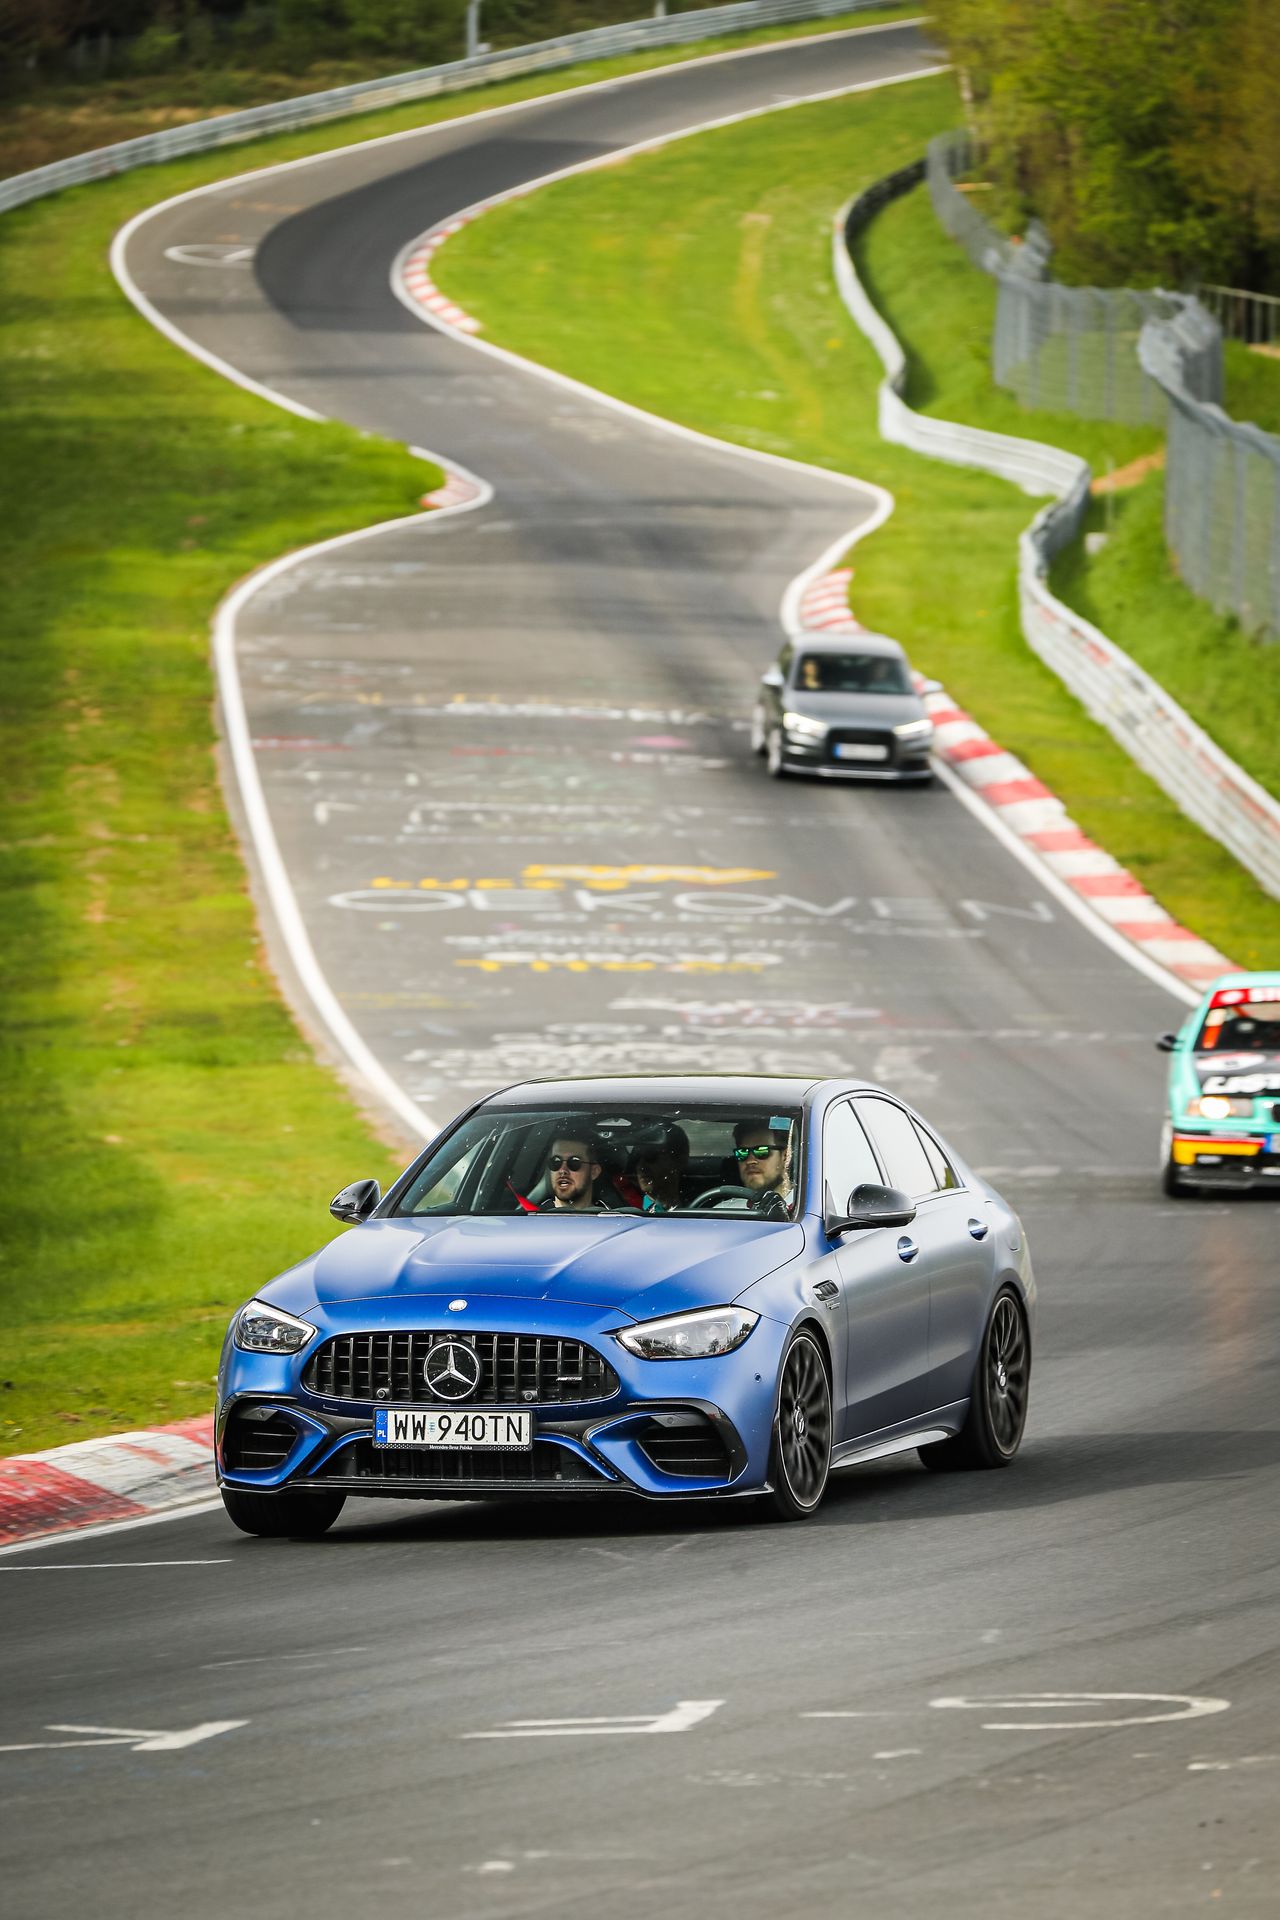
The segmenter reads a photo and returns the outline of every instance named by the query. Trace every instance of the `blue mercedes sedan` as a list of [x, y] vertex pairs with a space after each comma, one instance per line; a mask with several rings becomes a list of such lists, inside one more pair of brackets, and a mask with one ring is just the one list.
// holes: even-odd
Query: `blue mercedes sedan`
[[219, 1482], [229, 1518], [248, 1534], [314, 1536], [331, 1527], [349, 1495], [432, 1500], [622, 1494], [660, 1500], [752, 1496], [789, 1521], [815, 1513], [834, 1469], [915, 1449], [928, 1469], [1005, 1467], [1018, 1452], [1027, 1412], [1036, 1290], [1019, 1218], [932, 1128], [893, 1094], [861, 1081], [697, 1076], [528, 1081], [477, 1103], [428, 1146], [383, 1197], [372, 1179], [344, 1188], [330, 1210], [352, 1229], [267, 1285], [231, 1320], [220, 1363], [216, 1441]]

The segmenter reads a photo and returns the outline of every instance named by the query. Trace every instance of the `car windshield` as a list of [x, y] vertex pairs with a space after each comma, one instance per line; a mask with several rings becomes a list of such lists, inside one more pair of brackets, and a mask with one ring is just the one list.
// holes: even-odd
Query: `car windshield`
[[806, 653], [798, 661], [794, 686], [800, 692], [902, 695], [913, 691], [906, 660], [901, 657], [876, 653], [847, 652], [835, 653]]
[[487, 1107], [466, 1118], [414, 1172], [389, 1209], [396, 1215], [523, 1215], [625, 1211], [655, 1220], [674, 1214], [737, 1212], [775, 1220], [792, 1218], [800, 1179], [800, 1115], [797, 1108], [755, 1108], [701, 1101], [694, 1103]]
[[1249, 998], [1244, 1004], [1210, 1005], [1196, 1044], [1196, 1050], [1216, 1053], [1257, 1052], [1265, 1053], [1280, 1052], [1280, 988], [1276, 988], [1273, 998]]

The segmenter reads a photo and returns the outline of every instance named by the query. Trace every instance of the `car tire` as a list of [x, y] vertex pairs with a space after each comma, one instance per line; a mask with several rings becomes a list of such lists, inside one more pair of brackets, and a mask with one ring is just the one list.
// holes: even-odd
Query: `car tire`
[[245, 1492], [224, 1487], [219, 1489], [227, 1515], [236, 1527], [247, 1534], [268, 1538], [316, 1538], [328, 1531], [342, 1511], [346, 1496], [340, 1493], [313, 1494]]
[[1164, 1196], [1172, 1198], [1186, 1198], [1188, 1191], [1186, 1183], [1175, 1163], [1170, 1159], [1165, 1162], [1161, 1177], [1161, 1185]]
[[771, 1516], [787, 1521], [805, 1520], [815, 1512], [823, 1499], [830, 1475], [833, 1426], [832, 1397], [826, 1362], [819, 1340], [812, 1332], [801, 1328], [789, 1341], [779, 1369], [769, 1471]]
[[780, 729], [774, 728], [768, 732], [765, 749], [766, 769], [771, 778], [781, 778], [786, 772], [782, 735]]
[[766, 753], [767, 739], [767, 717], [763, 706], [757, 705], [753, 711], [751, 723], [750, 741], [752, 753], [761, 757]]
[[963, 1428], [957, 1436], [918, 1449], [921, 1462], [930, 1471], [985, 1470], [1007, 1467], [1016, 1455], [1025, 1429], [1031, 1362], [1030, 1337], [1025, 1309], [1015, 1289], [1006, 1286], [998, 1293], [985, 1327], [972, 1383], [968, 1414]]

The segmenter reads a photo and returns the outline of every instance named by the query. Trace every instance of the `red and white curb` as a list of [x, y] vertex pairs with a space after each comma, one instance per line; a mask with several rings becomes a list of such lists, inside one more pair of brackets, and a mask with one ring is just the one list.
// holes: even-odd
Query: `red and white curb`
[[452, 220], [433, 230], [416, 243], [401, 264], [400, 277], [402, 285], [411, 298], [428, 313], [465, 333], [474, 334], [481, 330], [481, 322], [470, 315], [436, 287], [431, 276], [431, 266], [434, 255], [447, 239], [461, 230], [473, 215], [469, 213]]
[[[1017, 757], [1003, 749], [970, 714], [958, 707], [944, 688], [923, 694], [924, 705], [935, 726], [934, 752], [999, 819], [1048, 872], [1069, 889], [1087, 909], [1146, 958], [1191, 987], [1201, 988], [1221, 974], [1234, 970], [1234, 963], [1170, 916], [1141, 883], [1072, 821], [1063, 803]], [[847, 601], [852, 569], [842, 569], [824, 574], [807, 586], [800, 600], [801, 623], [808, 630], [863, 632]]]
[[140, 1519], [212, 1496], [215, 1491], [213, 1456], [214, 1420], [212, 1414], [169, 1425], [60, 1446], [40, 1452], [0, 1459], [0, 1544], [8, 1545], [106, 1523]]

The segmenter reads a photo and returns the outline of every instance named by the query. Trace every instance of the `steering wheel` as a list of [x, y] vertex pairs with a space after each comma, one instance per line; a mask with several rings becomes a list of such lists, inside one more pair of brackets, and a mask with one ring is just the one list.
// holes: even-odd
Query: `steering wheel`
[[687, 1204], [692, 1208], [698, 1208], [725, 1197], [732, 1197], [736, 1198], [745, 1196], [750, 1199], [752, 1190], [744, 1186], [735, 1184], [720, 1184], [704, 1191]]

